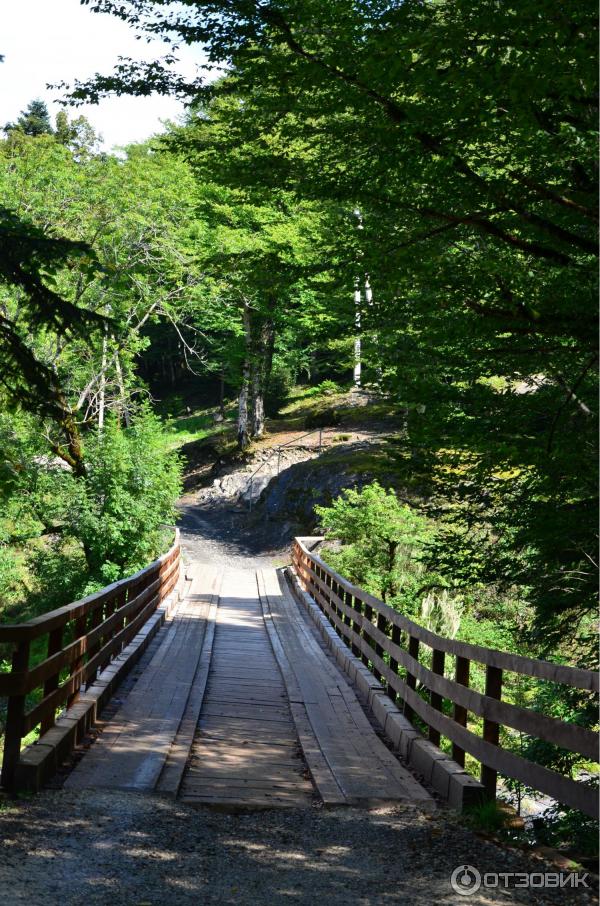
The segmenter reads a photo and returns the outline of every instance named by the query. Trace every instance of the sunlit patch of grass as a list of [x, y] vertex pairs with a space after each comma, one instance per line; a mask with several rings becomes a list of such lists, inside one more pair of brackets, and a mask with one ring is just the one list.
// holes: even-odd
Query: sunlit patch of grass
[[203, 410], [184, 416], [165, 421], [165, 447], [169, 450], [177, 450], [187, 444], [192, 443], [212, 437], [217, 437], [230, 427], [231, 422], [235, 419], [236, 415], [235, 407], [228, 407], [225, 414], [225, 420], [221, 422], [215, 422], [214, 415], [214, 408]]

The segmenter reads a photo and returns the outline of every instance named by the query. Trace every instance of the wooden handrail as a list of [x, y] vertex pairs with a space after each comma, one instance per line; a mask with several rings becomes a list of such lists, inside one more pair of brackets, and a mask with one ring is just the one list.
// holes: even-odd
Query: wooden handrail
[[[417, 716], [428, 728], [430, 740], [438, 745], [442, 736], [452, 742], [453, 756], [462, 766], [467, 752], [481, 764], [481, 779], [490, 798], [496, 795], [496, 773], [518, 780], [566, 805], [594, 816], [598, 816], [598, 802], [588, 786], [501, 748], [500, 728], [507, 727], [564, 748], [592, 761], [598, 761], [598, 737], [592, 730], [502, 700], [504, 673], [511, 673], [569, 686], [591, 692], [598, 692], [598, 673], [499, 651], [446, 638], [426, 629], [348, 581], [329, 566], [312, 550], [323, 538], [298, 538], [293, 542], [292, 563], [302, 587], [321, 609], [343, 640], [374, 673], [392, 700], [403, 705], [405, 716], [412, 720]], [[469, 688], [470, 662], [480, 663], [485, 669], [485, 693]], [[468, 729], [469, 712], [483, 719], [483, 738]], [[445, 675], [447, 653], [456, 658], [454, 679]], [[431, 649], [431, 669], [422, 662], [422, 645]], [[417, 681], [428, 694], [429, 701], [417, 691]]]
[[[7, 716], [1, 778], [2, 785], [8, 789], [12, 788], [23, 739], [32, 730], [39, 725], [44, 733], [54, 726], [58, 710], [75, 702], [81, 690], [93, 684], [99, 671], [108, 665], [129, 643], [160, 604], [173, 590], [178, 582], [180, 570], [179, 530], [175, 528], [175, 538], [170, 550], [142, 570], [78, 601], [41, 615], [25, 623], [0, 626], [0, 642], [14, 644], [11, 671], [0, 675], [0, 695], [8, 698]], [[30, 665], [31, 643], [47, 635], [47, 657], [40, 662]], [[28, 707], [27, 696], [41, 689], [41, 699]]]

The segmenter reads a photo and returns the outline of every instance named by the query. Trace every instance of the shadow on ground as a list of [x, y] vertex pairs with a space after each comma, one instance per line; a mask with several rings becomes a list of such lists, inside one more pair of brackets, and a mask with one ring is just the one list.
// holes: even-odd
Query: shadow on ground
[[[466, 901], [450, 887], [450, 875], [458, 865], [471, 864], [481, 872], [544, 871], [544, 865], [480, 839], [444, 813], [429, 815], [410, 807], [376, 810], [275, 810], [235, 815], [191, 809], [158, 797], [123, 793], [48, 791], [38, 798], [0, 813], [0, 885], [6, 906], [23, 903], [38, 906], [43, 904], [115, 906], [120, 903], [153, 906], [216, 904], [270, 904], [374, 904], [458, 904]], [[563, 888], [559, 890], [481, 890], [468, 898], [471, 904], [544, 903], [592, 903], [591, 895]]]

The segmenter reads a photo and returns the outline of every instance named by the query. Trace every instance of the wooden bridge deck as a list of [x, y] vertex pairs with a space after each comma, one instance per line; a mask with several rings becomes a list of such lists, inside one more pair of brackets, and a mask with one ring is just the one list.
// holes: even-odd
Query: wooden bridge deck
[[214, 644], [207, 687], [189, 763], [180, 792], [181, 799], [191, 804], [224, 804], [252, 806], [307, 806], [312, 802], [312, 785], [305, 775], [305, 770], [283, 680], [271, 646], [262, 615], [254, 571], [227, 569], [223, 582], [217, 615]]
[[319, 797], [327, 804], [368, 804], [401, 800], [431, 804], [431, 798], [378, 738], [348, 682], [317, 638], [315, 631], [291, 595], [282, 576], [274, 570], [215, 569], [198, 566], [187, 573], [193, 577], [190, 592], [161, 632], [157, 651], [101, 737], [80, 762], [65, 783], [72, 788], [110, 787], [154, 791], [175, 795], [188, 804], [227, 808], [308, 807]]

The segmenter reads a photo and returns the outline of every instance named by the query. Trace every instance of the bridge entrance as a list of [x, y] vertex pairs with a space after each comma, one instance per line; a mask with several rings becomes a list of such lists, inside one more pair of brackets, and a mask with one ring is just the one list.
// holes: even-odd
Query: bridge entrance
[[154, 640], [145, 669], [96, 743], [77, 765], [65, 783], [70, 788], [132, 789], [173, 795], [191, 805], [233, 808], [309, 807], [318, 800], [330, 805], [410, 801], [431, 808], [434, 800], [393, 755], [376, 733], [346, 675], [342, 672], [289, 589], [282, 571], [218, 568], [192, 563], [187, 568], [187, 591]]

